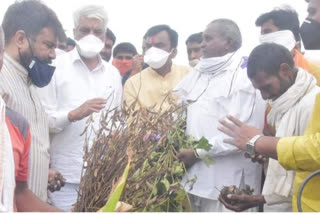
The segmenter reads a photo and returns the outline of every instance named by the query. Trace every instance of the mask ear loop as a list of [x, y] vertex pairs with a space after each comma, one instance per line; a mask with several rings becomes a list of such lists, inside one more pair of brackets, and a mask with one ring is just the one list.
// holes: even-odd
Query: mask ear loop
[[29, 38], [26, 37], [27, 40], [29, 45], [29, 50], [31, 51], [32, 59], [32, 60], [29, 66], [28, 66], [30, 69], [34, 66], [35, 62], [33, 59], [34, 57], [34, 53], [31, 46], [31, 42], [30, 42]]

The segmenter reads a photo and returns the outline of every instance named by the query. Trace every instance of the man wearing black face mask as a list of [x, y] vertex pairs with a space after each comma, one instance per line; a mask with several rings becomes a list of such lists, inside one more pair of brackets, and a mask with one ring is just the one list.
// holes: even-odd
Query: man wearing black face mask
[[300, 29], [300, 33], [303, 41], [304, 46], [306, 50], [319, 50], [320, 48], [320, 1], [318, 0], [306, 0], [307, 3], [308, 1], [308, 16], [307, 18], [302, 25]]
[[31, 147], [29, 157], [28, 187], [36, 196], [44, 202], [47, 202], [47, 190], [49, 170], [49, 132], [47, 116], [41, 104], [40, 100], [36, 91], [36, 87], [43, 87], [49, 83], [54, 71], [54, 67], [47, 65], [56, 57], [55, 50], [57, 39], [62, 40], [65, 35], [62, 26], [55, 13], [45, 5], [38, 1], [34, 0], [16, 2], [11, 5], [6, 12], [2, 24], [5, 36], [5, 51], [3, 63], [3, 68], [0, 73], [0, 93], [9, 108], [23, 115], [29, 123], [31, 132]]

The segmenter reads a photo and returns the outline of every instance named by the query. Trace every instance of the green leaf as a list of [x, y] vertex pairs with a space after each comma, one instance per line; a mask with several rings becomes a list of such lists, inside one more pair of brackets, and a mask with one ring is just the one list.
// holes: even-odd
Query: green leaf
[[208, 168], [209, 166], [215, 164], [215, 162], [209, 155], [205, 155], [202, 159], [205, 163]]
[[114, 212], [117, 204], [122, 194], [128, 175], [130, 167], [130, 161], [129, 161], [125, 169], [123, 174], [119, 180], [116, 187], [115, 188], [111, 194], [108, 201], [107, 202], [104, 207], [103, 207], [98, 211], [101, 212]]
[[168, 191], [170, 186], [170, 184], [168, 180], [166, 179], [164, 179], [160, 182], [164, 184], [166, 191]]
[[206, 151], [209, 151], [210, 150], [212, 146], [206, 138], [202, 137], [198, 142], [198, 144], [196, 146], [197, 149], [202, 149]]
[[184, 189], [180, 189], [175, 193], [177, 194], [174, 200], [180, 202], [181, 202], [185, 199], [186, 195], [186, 191]]

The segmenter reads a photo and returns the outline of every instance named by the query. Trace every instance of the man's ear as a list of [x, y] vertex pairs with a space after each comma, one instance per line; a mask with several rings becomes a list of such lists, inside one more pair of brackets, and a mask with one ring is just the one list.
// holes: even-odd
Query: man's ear
[[177, 53], [177, 48], [175, 48], [172, 50], [171, 57], [172, 59], [176, 57]]
[[29, 43], [27, 39], [26, 34], [23, 30], [18, 30], [14, 35], [12, 39], [17, 47], [20, 49], [24, 49], [28, 47], [29, 45]]
[[286, 63], [282, 63], [281, 65], [280, 63], [280, 68], [279, 73], [281, 77], [286, 79], [292, 81], [293, 77], [293, 72], [291, 67]]
[[231, 39], [227, 39], [229, 40], [226, 40], [226, 42], [225, 46], [224, 46], [227, 53], [233, 52], [232, 51], [233, 47], [232, 49], [233, 44], [232, 46], [233, 42]]

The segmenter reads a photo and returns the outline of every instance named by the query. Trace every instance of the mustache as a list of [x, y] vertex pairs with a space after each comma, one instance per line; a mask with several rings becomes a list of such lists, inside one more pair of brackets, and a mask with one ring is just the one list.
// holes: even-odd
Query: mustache
[[38, 58], [40, 62], [47, 64], [52, 64], [52, 60], [50, 59], [43, 59], [41, 60]]

